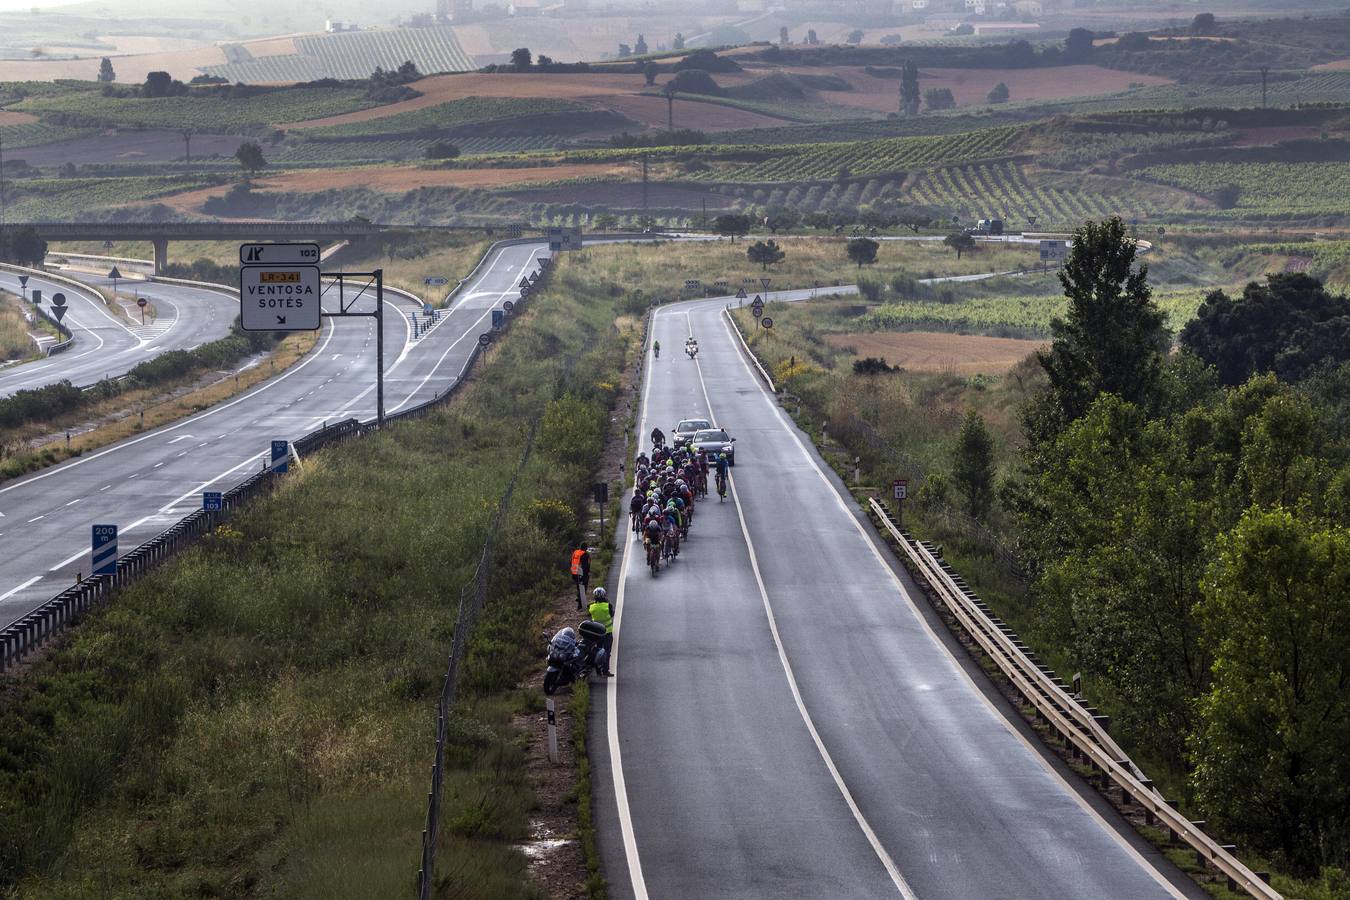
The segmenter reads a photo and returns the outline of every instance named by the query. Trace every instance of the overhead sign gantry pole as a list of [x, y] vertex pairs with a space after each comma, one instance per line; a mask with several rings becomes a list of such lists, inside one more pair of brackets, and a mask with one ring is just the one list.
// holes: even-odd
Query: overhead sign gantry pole
[[[241, 327], [248, 331], [299, 331], [320, 329], [323, 318], [352, 317], [371, 317], [375, 319], [377, 336], [377, 425], [384, 425], [383, 271], [379, 268], [369, 272], [321, 272], [319, 246], [312, 243], [253, 243], [240, 246], [240, 275]], [[322, 311], [321, 299], [335, 284], [338, 291], [338, 312]], [[354, 307], [373, 287], [376, 305], [372, 311], [354, 311]], [[358, 282], [359, 288], [349, 302], [345, 293], [349, 282]]]

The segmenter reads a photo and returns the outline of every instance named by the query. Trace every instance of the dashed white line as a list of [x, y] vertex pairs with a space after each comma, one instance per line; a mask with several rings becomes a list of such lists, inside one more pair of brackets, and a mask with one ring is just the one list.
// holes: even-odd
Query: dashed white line
[[39, 575], [31, 578], [3, 594], [0, 594], [0, 601], [7, 599], [11, 596], [27, 588], [42, 578], [43, 576]]
[[65, 504], [67, 507], [72, 506], [80, 502], [84, 498], [77, 498], [72, 500]]
[[32, 523], [45, 518], [45, 514], [34, 517], [28, 520], [28, 523]]

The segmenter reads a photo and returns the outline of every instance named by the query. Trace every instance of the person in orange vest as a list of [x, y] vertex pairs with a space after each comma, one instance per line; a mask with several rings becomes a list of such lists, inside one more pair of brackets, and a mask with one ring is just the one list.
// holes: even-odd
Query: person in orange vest
[[571, 559], [571, 572], [574, 583], [577, 587], [577, 610], [583, 609], [583, 603], [586, 592], [589, 588], [590, 568], [590, 556], [586, 547], [582, 546], [573, 551]]

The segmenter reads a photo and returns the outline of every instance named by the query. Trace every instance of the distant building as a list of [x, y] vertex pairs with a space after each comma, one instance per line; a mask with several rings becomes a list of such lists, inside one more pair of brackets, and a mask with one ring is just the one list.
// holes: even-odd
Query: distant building
[[929, 4], [929, 0], [911, 0], [911, 8], [916, 11], [926, 10]]
[[1043, 14], [1043, 10], [1042, 3], [1037, 0], [1017, 0], [1013, 6], [1019, 14], [1024, 16], [1039, 17]]
[[437, 18], [443, 21], [461, 21], [473, 12], [473, 0], [437, 0]]
[[541, 15], [541, 5], [540, 0], [513, 0], [509, 7], [510, 15], [520, 17], [532, 17]]

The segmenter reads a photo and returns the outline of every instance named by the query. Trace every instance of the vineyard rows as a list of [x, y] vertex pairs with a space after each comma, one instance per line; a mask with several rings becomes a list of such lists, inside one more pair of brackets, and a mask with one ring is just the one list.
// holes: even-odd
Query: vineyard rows
[[745, 187], [723, 188], [722, 192], [737, 198], [744, 205], [783, 206], [795, 209], [803, 213], [852, 209], [878, 200], [897, 196], [903, 182], [903, 178], [875, 178], [864, 181], [857, 180], [846, 183], [824, 183], [754, 188]]
[[1239, 212], [1252, 212], [1276, 216], [1286, 213], [1344, 213], [1350, 209], [1350, 162], [1323, 162], [1221, 163], [1217, 162], [1152, 166], [1138, 171], [1140, 177], [1209, 195], [1233, 184], [1239, 188], [1235, 209]]
[[[377, 141], [305, 141], [288, 147], [272, 160], [278, 164], [296, 164], [365, 161], [398, 161], [422, 158], [426, 149], [435, 139], [392, 139]], [[506, 153], [554, 148], [564, 139], [559, 135], [533, 135], [531, 136], [454, 138], [449, 141], [461, 150], [462, 154]]]
[[[883, 330], [914, 328], [971, 331], [1014, 337], [1048, 335], [1052, 318], [1064, 316], [1068, 301], [1060, 294], [1044, 295], [978, 296], [963, 298], [951, 303], [915, 301], [887, 303], [875, 309], [861, 320], [862, 327]], [[1197, 289], [1174, 291], [1156, 291], [1153, 297], [1166, 314], [1169, 327], [1179, 329], [1194, 316], [1204, 298], [1205, 291]]]
[[774, 148], [773, 158], [759, 162], [720, 168], [706, 175], [716, 180], [747, 182], [821, 181], [844, 177], [902, 171], [908, 169], [1007, 155], [1023, 131], [1016, 127], [1002, 127], [953, 135], [884, 139], [853, 143], [838, 143]]
[[543, 98], [497, 98], [467, 97], [462, 99], [388, 116], [337, 126], [308, 129], [304, 133], [311, 137], [343, 137], [410, 134], [424, 129], [437, 131], [472, 124], [543, 115], [590, 112], [589, 108], [566, 101]]
[[202, 67], [204, 72], [234, 81], [306, 81], [324, 77], [343, 79], [366, 79], [376, 68], [395, 69], [405, 61], [411, 60], [423, 74], [466, 71], [476, 68], [472, 60], [460, 45], [451, 26], [438, 26], [429, 28], [399, 28], [347, 33], [302, 36], [293, 39], [298, 53], [292, 55], [257, 58], [244, 62]]
[[904, 195], [913, 202], [955, 210], [964, 218], [977, 218], [995, 215], [1022, 222], [1029, 215], [1038, 216], [1038, 227], [1075, 225], [1086, 219], [1118, 215], [1128, 220], [1150, 216], [1170, 210], [1177, 205], [1162, 191], [1147, 185], [1139, 185], [1138, 189], [1115, 194], [1085, 188], [1071, 191], [1032, 181], [1020, 166], [1010, 163], [998, 163], [947, 167], [920, 174], [905, 188]]
[[289, 88], [243, 97], [215, 95], [195, 95], [158, 98], [112, 98], [95, 91], [46, 97], [34, 97], [12, 107], [42, 115], [69, 115], [79, 120], [123, 127], [135, 126], [174, 128], [190, 127], [209, 132], [244, 132], [269, 127], [276, 123], [340, 114], [375, 105], [360, 88]]
[[0, 138], [6, 151], [52, 143], [58, 141], [84, 137], [94, 133], [94, 129], [85, 129], [55, 125], [41, 122], [23, 124], [0, 127]]
[[97, 212], [138, 200], [149, 200], [206, 186], [211, 182], [199, 177], [132, 177], [128, 178], [98, 178], [36, 179], [20, 181], [6, 187], [6, 210], [11, 221], [68, 221], [97, 220], [107, 217]]

